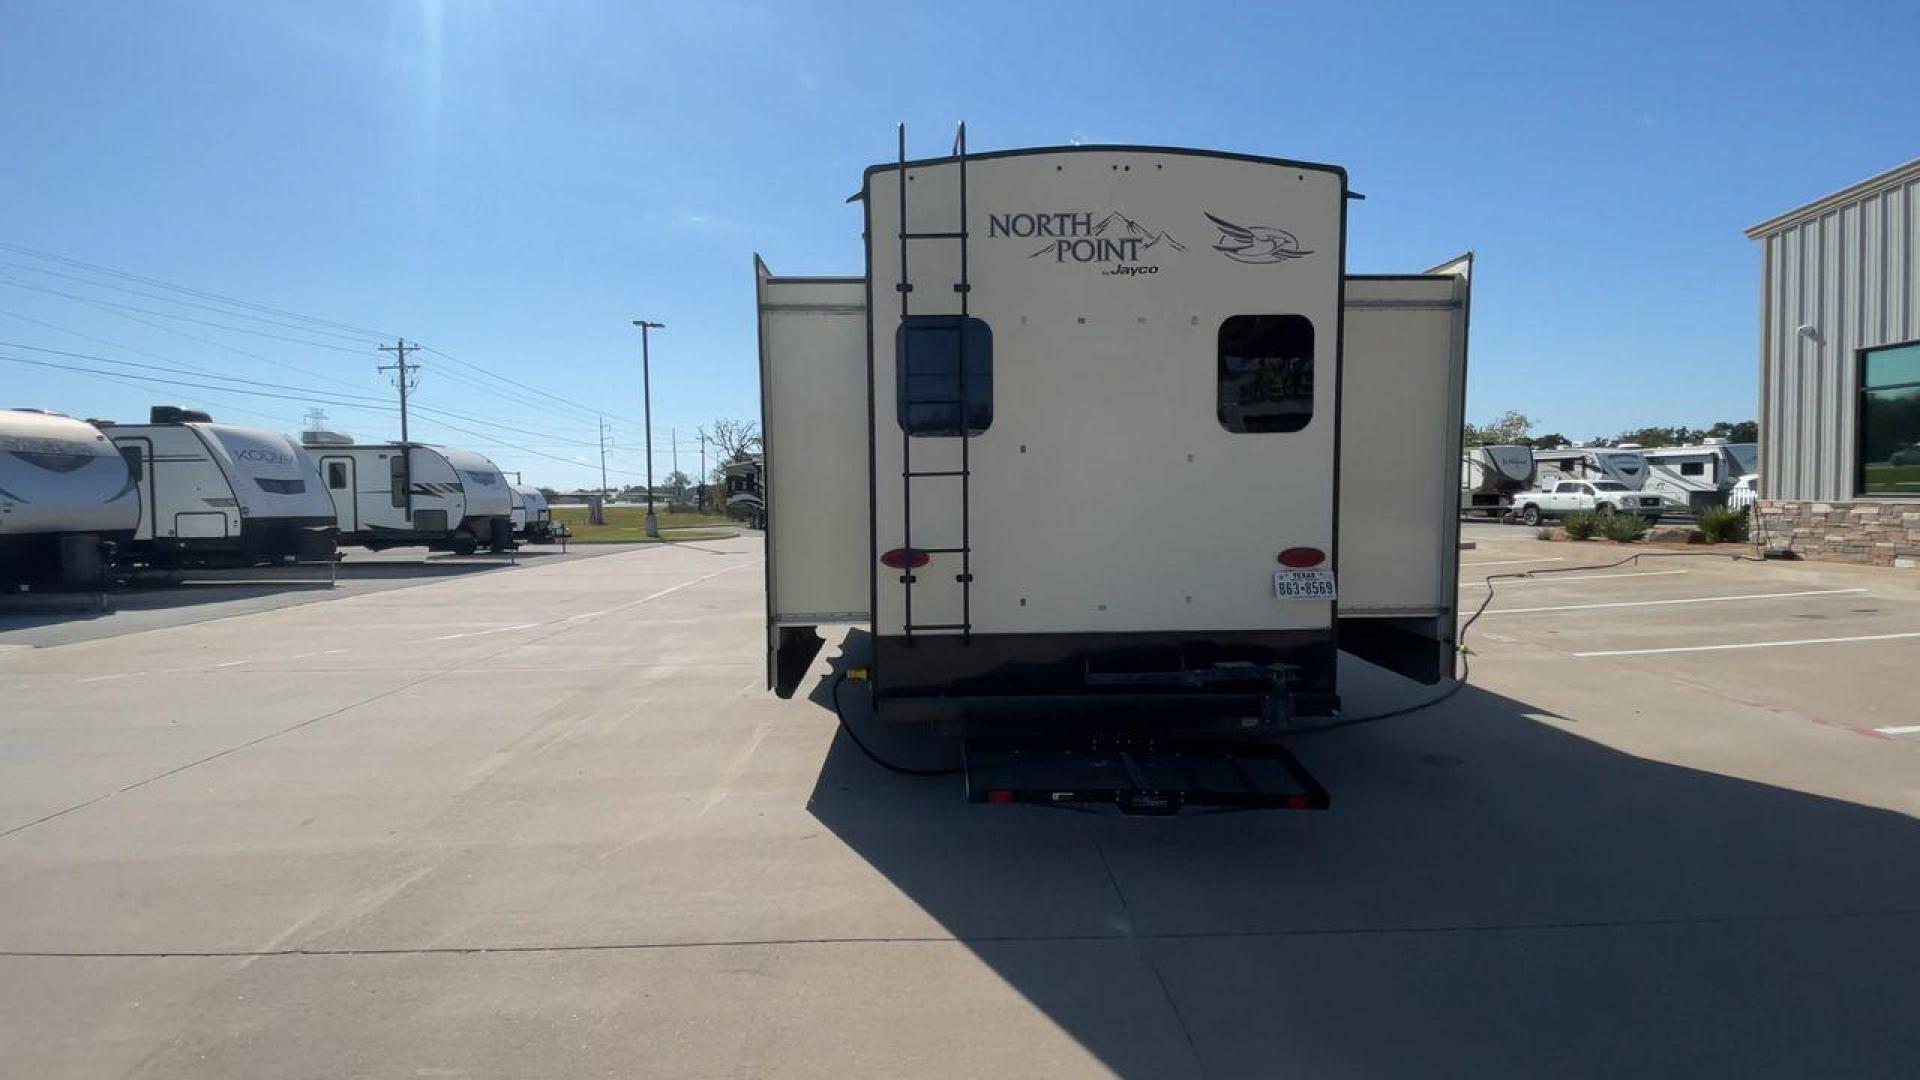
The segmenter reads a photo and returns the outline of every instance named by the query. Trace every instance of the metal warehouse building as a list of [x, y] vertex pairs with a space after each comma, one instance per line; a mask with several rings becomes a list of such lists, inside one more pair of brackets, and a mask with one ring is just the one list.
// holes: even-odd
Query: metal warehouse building
[[1763, 247], [1760, 334], [1760, 525], [1770, 546], [1822, 558], [1920, 568], [1920, 159], [1753, 226], [1745, 234]]

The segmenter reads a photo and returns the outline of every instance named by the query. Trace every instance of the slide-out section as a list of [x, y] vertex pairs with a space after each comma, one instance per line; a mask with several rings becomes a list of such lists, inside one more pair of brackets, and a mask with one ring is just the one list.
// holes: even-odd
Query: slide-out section
[[1346, 284], [1340, 461], [1339, 638], [1341, 649], [1420, 681], [1433, 682], [1454, 675], [1458, 568], [1458, 480], [1462, 450], [1471, 256], [1465, 256], [1420, 275], [1350, 277]]
[[782, 696], [790, 695], [821, 643], [814, 628], [822, 624], [868, 621], [871, 558], [865, 283], [859, 278], [785, 278], [774, 276], [756, 259], [767, 520], [768, 682]]

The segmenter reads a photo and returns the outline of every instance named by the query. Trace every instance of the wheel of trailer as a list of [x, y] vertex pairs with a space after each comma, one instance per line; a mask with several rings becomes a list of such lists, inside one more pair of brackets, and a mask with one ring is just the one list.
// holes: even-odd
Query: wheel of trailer
[[470, 556], [476, 553], [478, 547], [477, 542], [471, 539], [463, 539], [452, 542], [451, 551], [458, 556]]
[[1521, 512], [1521, 519], [1527, 526], [1538, 526], [1542, 520], [1540, 511], [1538, 507], [1530, 504], [1524, 507]]

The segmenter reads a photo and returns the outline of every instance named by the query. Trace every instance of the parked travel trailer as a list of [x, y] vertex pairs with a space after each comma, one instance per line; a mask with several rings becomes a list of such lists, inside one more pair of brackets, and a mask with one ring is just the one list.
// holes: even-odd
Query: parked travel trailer
[[1533, 451], [1536, 485], [1545, 487], [1560, 480], [1612, 480], [1635, 490], [1640, 489], [1646, 480], [1647, 466], [1641, 451], [1633, 447], [1601, 447], [1571, 446], [1549, 450], [1537, 449]]
[[138, 482], [141, 513], [128, 555], [134, 562], [163, 567], [243, 566], [325, 560], [336, 551], [333, 511], [311, 457], [286, 434], [216, 422], [207, 413], [170, 406], [154, 406], [147, 424], [102, 424], [103, 429], [124, 456]]
[[[1076, 146], [967, 155], [963, 132], [950, 156], [898, 162], [867, 169], [860, 190], [866, 277], [777, 277], [756, 259], [768, 517], [768, 682], [781, 696], [795, 692], [820, 644], [818, 625], [855, 623], [872, 635], [864, 670], [879, 723], [925, 724], [963, 738], [969, 796], [979, 802], [1106, 803], [1143, 813], [1189, 805], [1324, 807], [1327, 797], [1269, 735], [1341, 712], [1336, 653], [1344, 650], [1429, 684], [1454, 676], [1459, 469], [1467, 344], [1468, 256], [1415, 275], [1346, 275], [1347, 178], [1343, 168], [1247, 155], [1154, 147]], [[1143, 503], [1140, 490], [1217, 492], [1187, 509]]]
[[140, 497], [125, 458], [101, 430], [92, 424], [69, 416], [28, 409], [0, 409], [0, 586], [14, 588], [45, 583], [73, 587], [98, 585], [131, 538], [140, 520]]
[[423, 444], [355, 444], [349, 436], [323, 431], [307, 431], [301, 439], [318, 460], [327, 492], [331, 495], [341, 542], [375, 550], [403, 546], [423, 546], [468, 555], [485, 546], [498, 553], [511, 550], [513, 530], [510, 486], [501, 471], [483, 455], [456, 448]]
[[1464, 513], [1482, 513], [1498, 518], [1511, 509], [1514, 494], [1531, 486], [1535, 468], [1534, 452], [1523, 446], [1470, 446], [1465, 448], [1462, 458], [1460, 510]]
[[1648, 464], [1644, 490], [1660, 494], [1668, 508], [1679, 511], [1696, 511], [1707, 506], [1723, 504], [1740, 477], [1757, 472], [1757, 445], [1750, 443], [1735, 444], [1721, 438], [1707, 438], [1701, 445], [1653, 448], [1640, 451]]
[[551, 538], [552, 532], [551, 510], [544, 495], [535, 487], [515, 484], [510, 486], [511, 506], [510, 515], [515, 536], [537, 542], [546, 542]]

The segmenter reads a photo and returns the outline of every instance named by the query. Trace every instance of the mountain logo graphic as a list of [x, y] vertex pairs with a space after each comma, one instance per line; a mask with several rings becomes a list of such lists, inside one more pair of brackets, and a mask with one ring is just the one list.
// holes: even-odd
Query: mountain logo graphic
[[[1110, 242], [1100, 247], [1110, 249], [1112, 241], [1138, 241], [1127, 245], [1129, 257], [1137, 257], [1138, 253], [1152, 249], [1163, 243], [1177, 251], [1186, 251], [1187, 247], [1179, 242], [1164, 230], [1156, 231], [1150, 229], [1115, 209], [1090, 227], [1090, 237]], [[1050, 243], [1030, 254], [1029, 258], [1059, 254], [1058, 244]]]
[[1285, 262], [1312, 254], [1311, 250], [1301, 250], [1297, 238], [1288, 231], [1266, 226], [1242, 226], [1207, 212], [1202, 212], [1221, 230], [1221, 235], [1214, 245], [1214, 249], [1236, 261], [1253, 264]]

